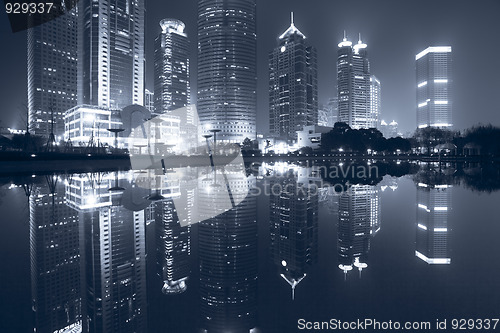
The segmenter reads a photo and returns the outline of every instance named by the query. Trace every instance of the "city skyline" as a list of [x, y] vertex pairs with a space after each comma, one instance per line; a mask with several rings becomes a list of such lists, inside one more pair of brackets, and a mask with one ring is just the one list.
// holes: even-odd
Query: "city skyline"
[[[263, 83], [267, 73], [265, 55], [275, 42], [275, 34], [287, 27], [290, 10], [301, 14], [295, 21], [318, 47], [319, 75], [319, 102], [324, 105], [330, 97], [335, 83], [333, 77], [335, 70], [331, 57], [343, 30], [364, 32], [362, 37], [370, 46], [370, 56], [373, 67], [384, 86], [384, 95], [382, 119], [393, 119], [399, 122], [402, 133], [416, 129], [415, 117], [410, 117], [415, 101], [414, 84], [415, 80], [414, 55], [429, 45], [452, 45], [454, 49], [455, 79], [456, 90], [464, 92], [470, 86], [481, 98], [473, 101], [458, 92], [455, 104], [454, 126], [458, 129], [469, 127], [479, 122], [500, 124], [500, 115], [491, 111], [495, 109], [494, 102], [488, 96], [494, 95], [495, 83], [484, 85], [483, 89], [478, 88], [482, 79], [489, 80], [489, 73], [485, 68], [468, 66], [468, 59], [472, 57], [472, 52], [468, 47], [468, 41], [473, 40], [479, 44], [488, 44], [487, 31], [498, 30], [498, 23], [489, 17], [500, 5], [494, 1], [483, 1], [483, 7], [476, 9], [464, 2], [460, 3], [445, 1], [434, 3], [435, 10], [426, 16], [426, 25], [422, 26], [416, 18], [408, 17], [406, 24], [396, 25], [406, 15], [403, 6], [393, 1], [379, 1], [359, 8], [353, 18], [349, 20], [337, 13], [354, 13], [353, 5], [345, 4], [341, 11], [333, 12], [333, 4], [325, 3], [312, 9], [295, 1], [282, 4], [278, 1], [258, 3], [257, 30], [267, 32], [258, 36], [258, 128], [268, 128], [265, 109], [267, 90]], [[19, 128], [18, 109], [26, 100], [25, 64], [18, 64], [19, 55], [26, 53], [25, 32], [11, 34], [7, 19], [3, 16], [1, 28], [2, 38], [17, 56], [5, 55], [4, 67], [7, 72], [16, 73], [11, 81], [3, 83], [0, 87], [9, 99], [3, 100], [2, 126]], [[185, 21], [188, 35], [196, 36], [196, 2], [180, 5], [172, 4], [166, 12], [159, 3], [149, 3], [146, 21], [146, 87], [152, 92], [152, 52], [154, 36], [158, 34], [158, 22], [167, 15]], [[477, 13], [480, 19], [475, 20], [465, 27], [462, 23], [470, 11]], [[277, 18], [269, 21], [267, 12], [278, 12]], [[390, 48], [396, 44], [398, 48], [397, 54], [391, 54]], [[441, 19], [446, 9], [455, 14]], [[423, 6], [415, 9], [416, 13], [422, 12], [426, 2], [422, 1]], [[387, 22], [382, 25], [373, 24], [385, 18]], [[192, 91], [196, 91], [196, 81], [192, 79]], [[371, 15], [374, 10], [379, 15]], [[470, 115], [473, 108], [474, 118]], [[197, 45], [191, 45], [193, 51]], [[332, 19], [325, 19], [328, 14]], [[490, 45], [495, 49], [500, 46]], [[381, 9], [387, 8], [387, 13]]]

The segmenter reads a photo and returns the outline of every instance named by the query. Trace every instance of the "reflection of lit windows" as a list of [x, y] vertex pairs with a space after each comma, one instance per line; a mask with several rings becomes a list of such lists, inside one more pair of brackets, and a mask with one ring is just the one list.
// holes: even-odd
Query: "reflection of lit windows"
[[424, 230], [427, 230], [427, 227], [425, 225], [419, 224], [418, 223], [418, 227]]
[[418, 88], [422, 87], [427, 85], [427, 81], [423, 81], [425, 82], [422, 82], [418, 84]]
[[449, 258], [429, 258], [417, 251], [416, 250], [415, 254], [418, 258], [424, 261], [429, 264], [449, 264], [451, 263], [451, 259]]

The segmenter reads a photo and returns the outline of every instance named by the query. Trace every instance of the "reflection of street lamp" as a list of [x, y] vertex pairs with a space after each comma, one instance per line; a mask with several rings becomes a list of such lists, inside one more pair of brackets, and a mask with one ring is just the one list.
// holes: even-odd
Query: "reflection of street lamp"
[[216, 137], [217, 133], [221, 131], [220, 129], [213, 129], [209, 131], [212, 132], [214, 137], [214, 154], [216, 154]]
[[114, 139], [115, 137], [114, 143], [115, 149], [117, 152], [118, 148], [118, 133], [122, 132], [125, 130], [123, 129], [120, 128], [116, 129], [107, 129], [109, 132], [114, 133]]
[[213, 137], [211, 136], [213, 135], [207, 134], [203, 135], [203, 136], [206, 140], [207, 147], [209, 156], [212, 169], [214, 168], [214, 164], [213, 159], [212, 152], [210, 148], [209, 142], [209, 138]]

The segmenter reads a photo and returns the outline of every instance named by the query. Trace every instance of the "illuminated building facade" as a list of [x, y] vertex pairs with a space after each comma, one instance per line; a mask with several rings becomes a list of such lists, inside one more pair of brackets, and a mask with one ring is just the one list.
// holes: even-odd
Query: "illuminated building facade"
[[79, 57], [78, 67], [78, 104], [86, 104], [109, 108], [116, 108], [120, 109], [133, 104], [143, 105], [144, 99], [144, 17], [145, 13], [144, 0], [114, 2], [109, 0], [81, 0], [78, 7], [79, 19], [78, 53]]
[[368, 58], [367, 45], [361, 41], [361, 36], [355, 45], [344, 36], [343, 41], [338, 44], [337, 75], [337, 83], [339, 110], [339, 121], [347, 123], [352, 129], [371, 128], [376, 128], [378, 116], [374, 119], [376, 112], [372, 112], [371, 107], [371, 85], [370, 64]]
[[452, 117], [452, 92], [451, 88], [452, 80], [452, 50], [451, 46], [440, 46], [436, 47], [429, 47], [416, 55], [417, 100], [417, 124], [418, 128], [432, 127], [441, 128], [450, 128], [453, 126]]
[[45, 184], [35, 185], [29, 200], [30, 204], [30, 239], [31, 273], [33, 308], [35, 321], [35, 327], [34, 331], [42, 333], [65, 332], [81, 332], [82, 326], [82, 320], [80, 284], [80, 249], [79, 238], [80, 234], [78, 212], [65, 204], [64, 195], [64, 186], [57, 176], [47, 176]]
[[[27, 56], [28, 108], [29, 114], [28, 119], [30, 130], [35, 134], [48, 137], [51, 132], [53, 121], [53, 132], [57, 140], [62, 138], [64, 131], [63, 113], [77, 104], [77, 23], [77, 7], [59, 17], [27, 30]], [[40, 19], [34, 15], [32, 19]]]
[[180, 108], [185, 107], [189, 104], [190, 96], [189, 71], [189, 41], [185, 31], [185, 25], [182, 21], [174, 19], [165, 19], [160, 22], [162, 32], [155, 38], [154, 81], [154, 107], [156, 113], [161, 114]]
[[318, 119], [317, 56], [316, 49], [308, 44], [304, 35], [294, 25], [292, 12], [292, 19], [290, 27], [278, 38], [278, 44], [269, 56], [269, 82], [270, 132], [272, 136], [286, 139], [290, 142], [297, 140], [297, 131], [303, 130], [304, 126], [317, 125]]
[[378, 128], [379, 120], [381, 112], [381, 84], [377, 77], [371, 74], [370, 79], [370, 114], [369, 118], [370, 120], [369, 128]]
[[144, 105], [152, 114], [154, 111], [154, 93], [147, 89], [145, 89], [144, 100]]
[[256, 0], [198, 0], [198, 110], [201, 124], [205, 133], [214, 128], [222, 131], [216, 135], [218, 140], [240, 143], [246, 138], [256, 139], [256, 99], [257, 77], [256, 67], [257, 63], [256, 48]]
[[417, 220], [416, 251], [414, 255], [428, 264], [451, 264], [449, 245], [449, 218], [452, 201], [452, 185], [430, 185], [423, 183], [419, 183], [417, 189]]

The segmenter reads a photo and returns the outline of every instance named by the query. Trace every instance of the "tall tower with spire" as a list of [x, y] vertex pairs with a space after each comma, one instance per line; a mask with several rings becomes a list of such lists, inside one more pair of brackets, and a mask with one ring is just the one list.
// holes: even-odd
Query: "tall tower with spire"
[[367, 45], [361, 40], [361, 34], [359, 34], [358, 43], [354, 45], [348, 40], [345, 30], [342, 42], [338, 43], [337, 74], [338, 93], [339, 103], [339, 121], [347, 123], [351, 127], [356, 129], [376, 127], [378, 115], [374, 117], [376, 113], [372, 112], [370, 92], [370, 64], [368, 58]]
[[290, 27], [277, 38], [277, 45], [274, 50], [270, 52], [269, 61], [270, 84], [269, 91], [270, 121], [270, 132], [273, 136], [285, 139], [291, 142], [296, 141], [297, 131], [303, 130], [303, 127], [317, 124], [318, 112], [317, 71], [317, 53], [315, 48], [308, 43], [305, 35], [295, 26], [293, 13], [291, 13], [291, 20]]

